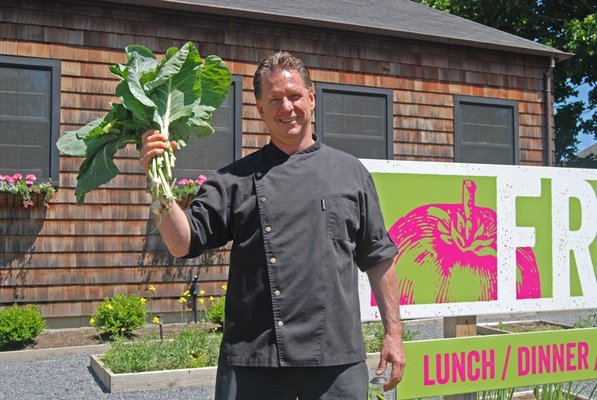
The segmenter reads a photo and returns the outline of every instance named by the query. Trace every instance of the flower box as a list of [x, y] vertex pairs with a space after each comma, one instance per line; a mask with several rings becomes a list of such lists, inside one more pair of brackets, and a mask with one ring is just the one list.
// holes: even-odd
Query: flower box
[[55, 196], [56, 190], [52, 185], [51, 181], [43, 183], [35, 183], [37, 179], [35, 175], [29, 174], [24, 177], [18, 172], [13, 175], [0, 175], [0, 207], [9, 208], [26, 208], [43, 206], [49, 208], [49, 203]]

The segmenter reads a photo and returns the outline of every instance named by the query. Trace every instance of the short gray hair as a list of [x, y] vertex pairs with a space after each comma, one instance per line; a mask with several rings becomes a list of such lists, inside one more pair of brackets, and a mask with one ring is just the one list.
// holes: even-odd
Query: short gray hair
[[253, 78], [253, 87], [256, 100], [260, 100], [262, 88], [262, 80], [264, 76], [281, 70], [293, 71], [294, 70], [298, 71], [304, 82], [306, 88], [311, 92], [313, 85], [308, 70], [300, 59], [292, 55], [286, 51], [279, 51], [274, 54], [260, 61]]

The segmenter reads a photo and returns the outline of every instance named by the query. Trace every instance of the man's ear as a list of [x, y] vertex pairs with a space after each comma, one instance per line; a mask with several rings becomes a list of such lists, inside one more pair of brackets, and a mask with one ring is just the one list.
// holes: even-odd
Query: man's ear
[[311, 111], [313, 112], [315, 108], [315, 94], [313, 90], [310, 90], [309, 97], [311, 105]]
[[263, 106], [260, 100], [256, 100], [256, 106], [257, 110], [261, 117], [263, 116]]

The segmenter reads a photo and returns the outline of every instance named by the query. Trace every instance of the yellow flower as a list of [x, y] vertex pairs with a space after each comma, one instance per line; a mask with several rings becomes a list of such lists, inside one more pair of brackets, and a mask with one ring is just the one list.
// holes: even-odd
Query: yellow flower
[[94, 317], [93, 319], [92, 317], [89, 321], [90, 325], [94, 325], [95, 321]]
[[147, 299], [145, 298], [140, 298], [140, 300], [141, 304], [145, 304], [147, 301]]
[[225, 284], [220, 287], [225, 291], [227, 290], [227, 285]]
[[209, 299], [212, 303], [215, 299], [213, 296], [210, 296]]
[[199, 301], [200, 304], [204, 304], [205, 300], [204, 298], [200, 298]]
[[187, 303], [187, 301], [185, 297], [180, 297], [178, 300], [178, 302], [183, 303]]
[[112, 304], [108, 303], [106, 306], [107, 309], [112, 310], [113, 308]]
[[203, 290], [200, 290], [199, 294], [202, 295], [206, 294], [207, 293]]
[[154, 316], [151, 322], [155, 324], [159, 324], [160, 322], [160, 320], [158, 316]]
[[191, 291], [187, 290], [183, 293], [183, 296], [187, 297], [190, 296], [190, 292]]
[[155, 292], [156, 290], [156, 288], [152, 285], [150, 285], [147, 290], [147, 291], [151, 292]]

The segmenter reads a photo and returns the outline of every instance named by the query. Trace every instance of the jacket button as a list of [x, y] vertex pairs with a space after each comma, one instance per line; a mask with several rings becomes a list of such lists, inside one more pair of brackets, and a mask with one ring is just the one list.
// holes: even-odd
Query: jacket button
[[275, 296], [280, 296], [281, 292], [279, 290], [275, 290], [274, 293]]
[[261, 178], [262, 177], [262, 173], [260, 172], [256, 172], [256, 174], [255, 174], [257, 178]]
[[270, 226], [266, 226], [265, 228], [265, 232], [268, 233], [269, 233], [273, 230], [272, 229]]
[[270, 259], [270, 263], [273, 264], [274, 264], [278, 261], [277, 260], [275, 257], [271, 257]]
[[265, 203], [267, 199], [265, 198], [267, 197], [261, 197], [260, 200], [260, 202]]
[[277, 325], [280, 327], [281, 327], [285, 324], [281, 321], [278, 321]]

